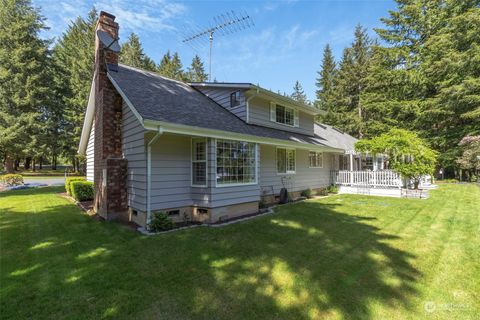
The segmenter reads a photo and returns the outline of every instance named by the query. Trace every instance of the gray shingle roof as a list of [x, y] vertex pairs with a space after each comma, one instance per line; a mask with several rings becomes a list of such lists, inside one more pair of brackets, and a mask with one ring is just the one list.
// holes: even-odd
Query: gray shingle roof
[[[325, 133], [329, 129], [319, 130], [315, 129], [315, 136], [311, 136], [248, 124], [231, 113], [204, 95], [187, 84], [160, 76], [154, 73], [119, 64], [118, 71], [109, 70], [109, 74], [143, 119], [159, 121], [202, 128], [218, 130], [260, 137], [284, 140], [292, 142], [308, 143], [313, 145], [339, 148], [334, 141], [327, 141]], [[336, 137], [334, 133], [327, 135], [332, 138]]]
[[350, 135], [339, 130], [330, 125], [315, 123], [314, 131], [316, 135], [323, 137], [325, 140], [325, 144], [332, 147], [337, 148], [343, 149], [347, 151], [354, 151], [354, 145], [358, 140]]

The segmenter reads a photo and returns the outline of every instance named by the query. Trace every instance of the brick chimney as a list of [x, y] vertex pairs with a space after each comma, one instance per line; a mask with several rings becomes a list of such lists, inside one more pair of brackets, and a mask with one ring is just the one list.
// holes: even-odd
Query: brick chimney
[[94, 150], [94, 180], [95, 190], [94, 209], [101, 216], [108, 220], [127, 217], [127, 160], [122, 157], [122, 99], [110, 81], [107, 75], [107, 64], [110, 72], [117, 72], [119, 51], [113, 46], [109, 46], [112, 41], [118, 39], [119, 26], [115, 21], [115, 16], [105, 12], [101, 11], [96, 28], [95, 53], [95, 97]]

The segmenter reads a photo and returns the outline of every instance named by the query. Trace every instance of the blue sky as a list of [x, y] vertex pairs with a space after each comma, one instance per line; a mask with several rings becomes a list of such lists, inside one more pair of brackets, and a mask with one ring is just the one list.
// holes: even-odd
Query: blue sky
[[324, 45], [328, 43], [332, 46], [335, 57], [338, 60], [344, 47], [352, 43], [354, 27], [360, 22], [374, 36], [373, 28], [382, 26], [379, 18], [388, 16], [388, 11], [396, 8], [393, 0], [377, 0], [363, 1], [359, 0], [275, 1], [187, 1], [165, 0], [90, 0], [86, 1], [72, 0], [33, 0], [34, 5], [40, 7], [50, 29], [44, 33], [44, 37], [57, 37], [64, 31], [70, 20], [80, 15], [84, 17], [92, 6], [116, 15], [120, 28], [120, 39], [126, 39], [131, 32], [137, 33], [140, 37], [147, 54], [158, 62], [167, 49], [179, 52], [184, 66], [190, 64], [193, 55], [199, 54], [204, 61], [208, 71], [208, 37], [196, 43], [195, 48], [184, 44], [181, 40], [194, 30], [208, 27], [214, 23], [213, 17], [232, 10], [237, 13], [246, 12], [254, 19], [255, 27], [228, 35], [217, 35], [214, 40], [212, 74], [218, 81], [235, 82], [250, 82], [275, 91], [291, 93], [295, 80], [300, 81], [309, 99], [315, 99], [315, 78], [320, 67]]

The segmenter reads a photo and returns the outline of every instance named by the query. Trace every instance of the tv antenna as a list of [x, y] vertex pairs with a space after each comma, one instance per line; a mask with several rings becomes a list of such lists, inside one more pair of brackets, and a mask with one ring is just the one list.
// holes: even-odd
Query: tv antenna
[[239, 15], [237, 15], [233, 10], [220, 15], [213, 18], [214, 22], [213, 26], [206, 28], [199, 28], [197, 27], [193, 30], [189, 30], [189, 35], [184, 38], [182, 42], [192, 45], [193, 48], [195, 44], [203, 45], [202, 39], [208, 36], [209, 42], [209, 82], [212, 78], [212, 53], [214, 34], [217, 33], [224, 36], [255, 26], [254, 25], [253, 19], [245, 12]]

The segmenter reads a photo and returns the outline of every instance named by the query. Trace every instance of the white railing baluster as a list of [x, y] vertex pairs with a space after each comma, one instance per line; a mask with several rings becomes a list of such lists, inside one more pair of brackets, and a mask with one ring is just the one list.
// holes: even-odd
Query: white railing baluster
[[397, 173], [392, 170], [372, 171], [364, 171], [366, 170], [358, 171], [341, 170], [339, 171], [332, 171], [332, 180], [335, 184], [339, 185], [362, 186], [366, 186], [382, 188], [395, 187], [401, 187], [401, 177]]

